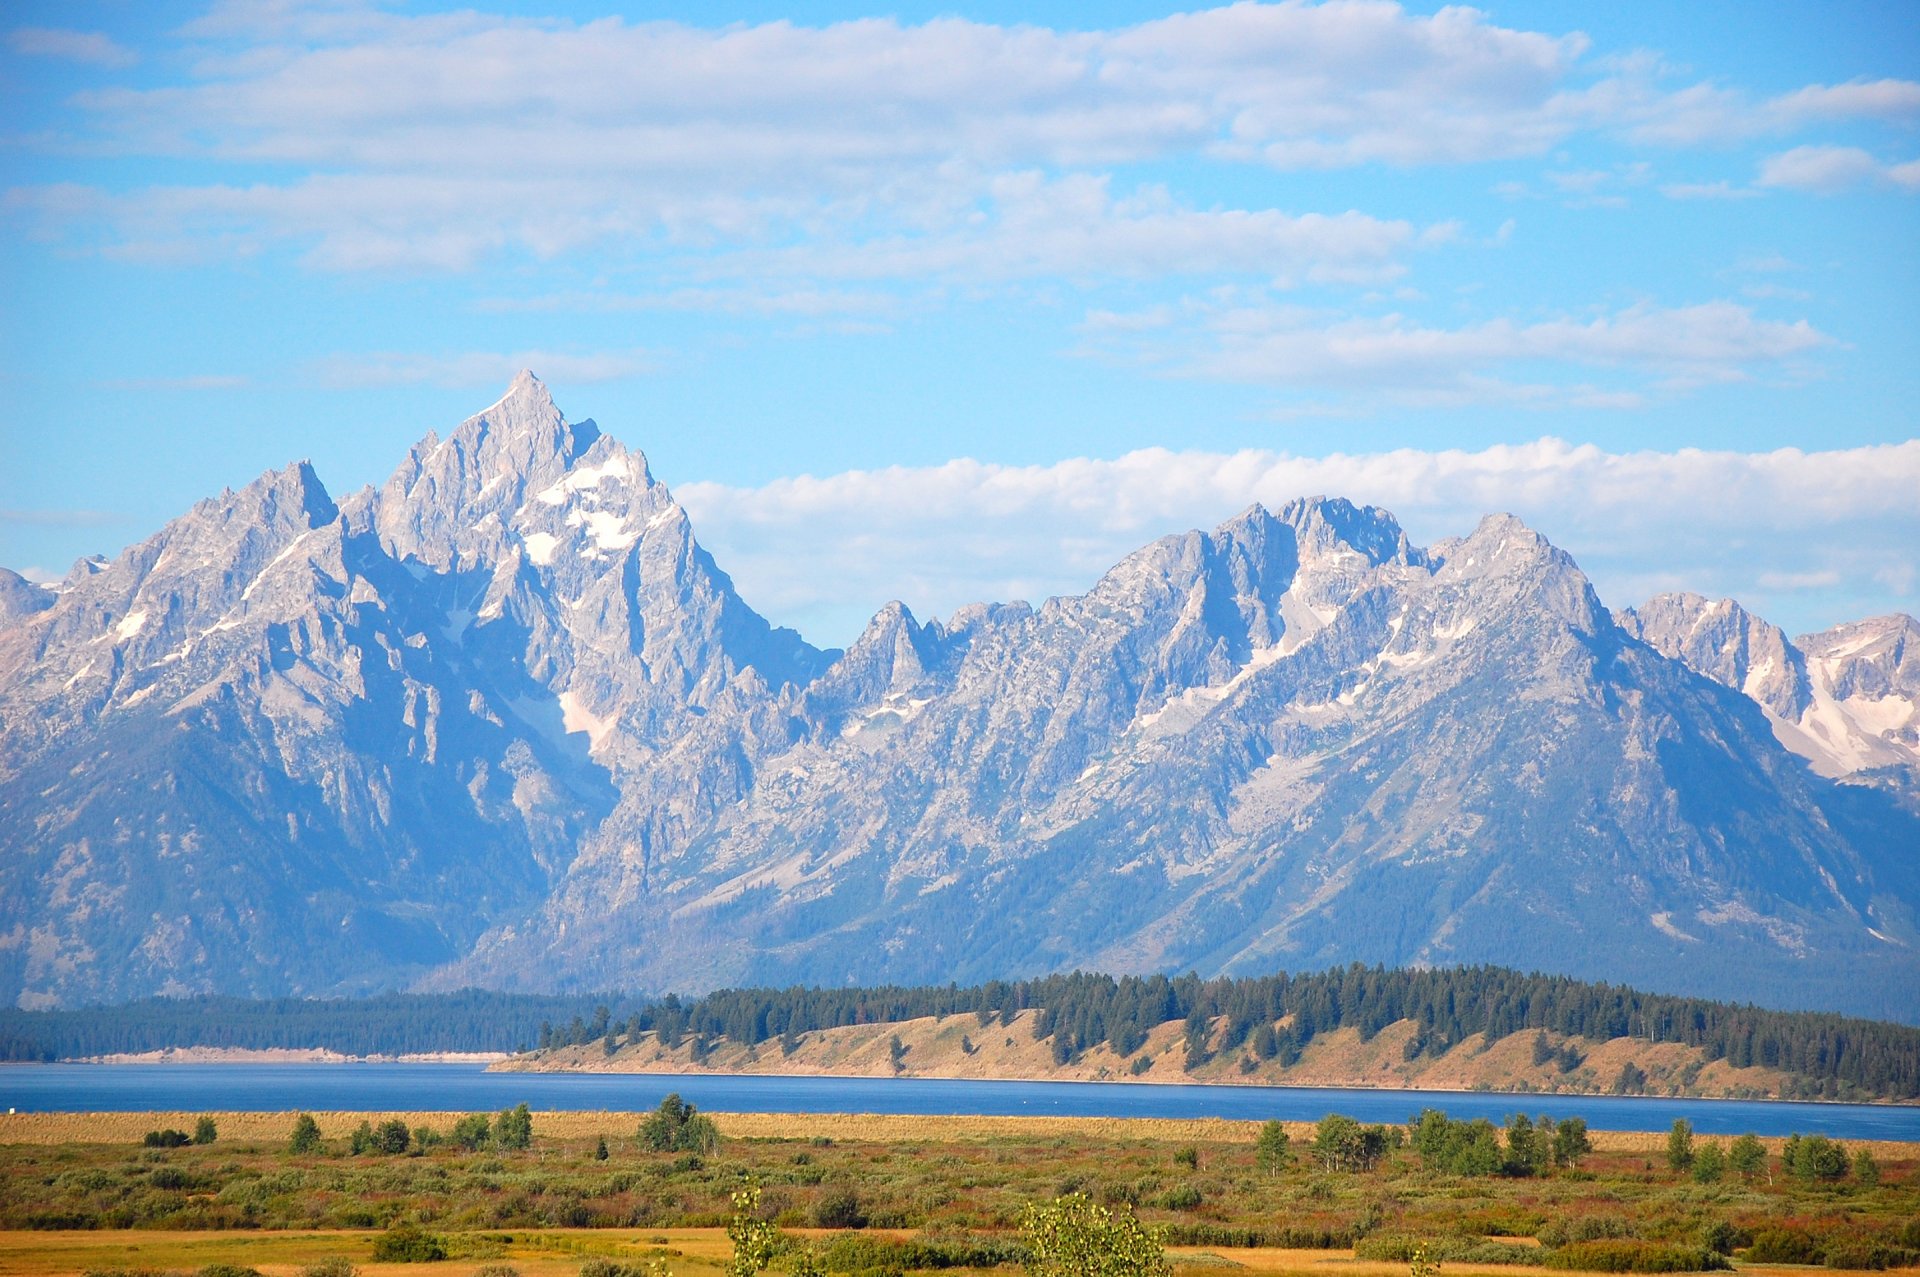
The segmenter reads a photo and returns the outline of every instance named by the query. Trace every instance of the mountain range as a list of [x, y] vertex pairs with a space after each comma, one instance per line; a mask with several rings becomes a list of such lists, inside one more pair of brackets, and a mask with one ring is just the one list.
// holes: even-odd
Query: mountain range
[[1570, 557], [1510, 515], [1490, 515], [1466, 536], [1421, 548], [1384, 511], [1334, 498], [1301, 499], [1145, 545], [1078, 597], [970, 606], [936, 621], [889, 603], [845, 651], [817, 649], [747, 606], [640, 453], [558, 412], [542, 382], [522, 373], [500, 402], [413, 449], [385, 483], [336, 501], [305, 462], [205, 501], [114, 559], [85, 559], [51, 589], [0, 572], [0, 1000], [32, 1008], [202, 991], [255, 995], [419, 988], [704, 990], [738, 983], [946, 983], [1073, 968], [1242, 974], [1344, 963], [1494, 963], [1718, 997], [1920, 1020], [1920, 622], [1896, 614], [1792, 640], [1735, 603], [1676, 593], [1612, 614]]

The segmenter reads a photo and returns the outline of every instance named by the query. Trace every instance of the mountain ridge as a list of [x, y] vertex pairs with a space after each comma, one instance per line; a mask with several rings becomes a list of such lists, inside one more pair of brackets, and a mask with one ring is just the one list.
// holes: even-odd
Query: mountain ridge
[[1329, 497], [1247, 509], [1214, 529], [1164, 536], [1126, 557], [1082, 595], [971, 607], [925, 622], [890, 602], [845, 651], [817, 649], [747, 606], [639, 451], [561, 413], [538, 378], [523, 373], [496, 404], [413, 447], [386, 482], [335, 502], [305, 462], [205, 502], [105, 565], [83, 561], [44, 608], [0, 598], [0, 996], [24, 1007], [157, 992], [313, 992], [382, 988], [707, 988], [741, 982], [982, 978], [1055, 969], [1254, 971], [1348, 962], [1553, 961], [1571, 974], [1744, 991], [1756, 972], [1790, 1001], [1920, 1017], [1920, 806], [1906, 801], [1920, 650], [1899, 624], [1864, 622], [1792, 643], [1756, 618], [1679, 595], [1613, 615], [1569, 556], [1509, 514], [1423, 550], [1384, 511]]

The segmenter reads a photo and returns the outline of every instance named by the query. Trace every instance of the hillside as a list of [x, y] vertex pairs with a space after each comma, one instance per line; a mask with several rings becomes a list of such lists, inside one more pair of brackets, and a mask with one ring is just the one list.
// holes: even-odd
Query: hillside
[[[1103, 1043], [1064, 1064], [1054, 1063], [1050, 1042], [1032, 1035], [1038, 1011], [1022, 1011], [1009, 1023], [982, 1025], [974, 1015], [932, 1017], [807, 1032], [788, 1053], [778, 1041], [751, 1045], [720, 1039], [699, 1046], [692, 1038], [670, 1048], [651, 1032], [607, 1055], [599, 1042], [529, 1053], [492, 1066], [499, 1071], [728, 1073], [1081, 1081], [1209, 1083], [1572, 1094], [1610, 1094], [1629, 1064], [1643, 1072], [1646, 1080], [1632, 1089], [1637, 1094], [1753, 1099], [1780, 1098], [1797, 1093], [1794, 1074], [1762, 1067], [1735, 1068], [1699, 1048], [1631, 1039], [1604, 1041], [1545, 1035], [1555, 1053], [1571, 1046], [1582, 1062], [1564, 1073], [1555, 1059], [1534, 1063], [1537, 1032], [1519, 1031], [1491, 1041], [1476, 1033], [1437, 1057], [1406, 1054], [1420, 1027], [1410, 1020], [1396, 1021], [1368, 1040], [1354, 1027], [1315, 1036], [1291, 1065], [1235, 1049], [1190, 1070], [1184, 1067], [1185, 1024], [1171, 1021], [1153, 1029], [1138, 1053], [1125, 1059]], [[1223, 1023], [1214, 1025], [1213, 1041], [1218, 1043]], [[903, 1049], [895, 1064], [895, 1039]]]

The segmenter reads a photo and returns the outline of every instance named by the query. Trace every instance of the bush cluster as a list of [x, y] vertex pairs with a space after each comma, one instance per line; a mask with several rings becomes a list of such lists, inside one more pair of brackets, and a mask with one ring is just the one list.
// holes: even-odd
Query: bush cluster
[[1619, 1273], [1687, 1273], [1730, 1269], [1732, 1265], [1726, 1257], [1703, 1248], [1677, 1246], [1627, 1239], [1610, 1239], [1573, 1243], [1543, 1255], [1539, 1261], [1546, 1267], [1586, 1272]]

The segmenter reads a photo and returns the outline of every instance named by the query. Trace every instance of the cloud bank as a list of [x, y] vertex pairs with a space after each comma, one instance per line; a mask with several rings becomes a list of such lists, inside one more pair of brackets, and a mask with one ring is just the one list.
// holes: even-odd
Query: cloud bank
[[1630, 606], [1659, 591], [1679, 589], [1736, 597], [1795, 633], [1883, 608], [1888, 597], [1912, 611], [1917, 579], [1910, 549], [1920, 543], [1920, 441], [1840, 450], [1617, 452], [1547, 438], [1477, 451], [1414, 450], [1308, 457], [1256, 450], [1226, 453], [1148, 449], [1111, 459], [1075, 458], [1044, 466], [1008, 466], [963, 459], [936, 466], [793, 477], [750, 488], [698, 482], [675, 487], [699, 534], [754, 606], [822, 643], [847, 643], [880, 604], [897, 596], [925, 619], [976, 602], [1082, 592], [1124, 555], [1159, 535], [1216, 524], [1257, 501], [1271, 508], [1306, 494], [1338, 495], [1391, 510], [1420, 544], [1467, 533], [1488, 512], [1516, 513], [1577, 558], [1609, 606]]

